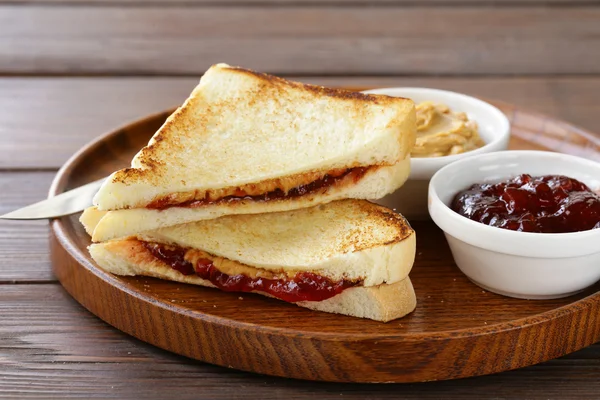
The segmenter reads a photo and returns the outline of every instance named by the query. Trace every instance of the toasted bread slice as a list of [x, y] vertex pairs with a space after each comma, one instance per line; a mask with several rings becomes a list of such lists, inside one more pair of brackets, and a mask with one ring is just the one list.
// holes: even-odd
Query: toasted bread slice
[[[375, 286], [384, 283], [395, 283], [406, 278], [414, 262], [416, 242], [416, 236], [409, 224], [402, 216], [384, 207], [362, 200], [342, 200], [314, 207], [285, 212], [262, 214], [229, 216], [163, 228], [138, 234], [133, 238], [137, 241], [173, 245], [206, 253], [204, 258], [212, 259], [225, 273], [235, 274], [245, 267], [259, 269], [261, 274], [294, 274], [300, 272], [311, 272], [335, 281], [343, 280], [360, 281], [362, 286]], [[96, 257], [100, 248], [113, 253], [124, 253], [127, 260], [145, 251], [139, 247], [132, 249], [132, 240], [116, 240], [90, 246], [90, 251], [99, 264], [103, 265], [102, 261]], [[92, 208], [84, 213], [81, 220], [88, 232], [94, 231], [93, 225], [101, 212]]]
[[[416, 297], [410, 279], [407, 277], [397, 282], [368, 287], [362, 286], [351, 287], [332, 297], [319, 301], [299, 301], [295, 303], [299, 306], [321, 311], [371, 319], [384, 322], [402, 317], [414, 310], [416, 306]], [[117, 275], [132, 276], [136, 275], [145, 276], [208, 287], [215, 287], [210, 281], [195, 275], [186, 275], [172, 268], [162, 261], [156, 258], [138, 240], [118, 240], [90, 246], [90, 252], [98, 264], [106, 271]], [[268, 294], [258, 291], [252, 292], [273, 297]]]
[[250, 200], [243, 200], [232, 203], [226, 203], [194, 208], [184, 207], [173, 207], [162, 210], [155, 210], [143, 208], [102, 212], [97, 210], [84, 212], [84, 219], [88, 217], [87, 213], [93, 213], [95, 219], [93, 231], [89, 232], [94, 242], [100, 242], [129, 236], [151, 230], [190, 222], [217, 218], [224, 215], [255, 214], [287, 211], [309, 207], [345, 198], [378, 198], [394, 190], [398, 183], [406, 180], [409, 170], [408, 166], [409, 158], [391, 167], [383, 167], [367, 173], [363, 179], [355, 185], [348, 189], [333, 188], [324, 193], [315, 193], [289, 199], [283, 199], [264, 202], [257, 202]]
[[372, 287], [361, 287], [349, 288], [338, 295], [326, 300], [316, 302], [314, 301], [305, 301], [296, 303], [297, 305], [314, 310], [351, 316], [362, 318], [370, 319], [382, 322], [386, 322], [403, 317], [415, 310], [417, 302], [416, 295], [409, 277], [403, 280], [392, 284], [384, 284]]
[[[288, 193], [290, 189], [301, 187], [330, 176], [349, 173], [354, 169], [393, 166], [408, 156], [415, 142], [415, 112], [412, 100], [378, 95], [370, 95], [291, 82], [280, 78], [218, 63], [208, 70], [185, 103], [167, 120], [146, 146], [133, 159], [131, 167], [115, 172], [105, 183], [95, 197], [94, 204], [101, 210], [172, 207], [193, 201], [215, 201], [234, 195], [249, 197], [274, 192]], [[408, 162], [403, 173], [381, 174], [382, 179], [396, 179], [396, 182], [385, 182], [380, 186], [364, 185], [358, 194], [352, 184], [343, 185], [344, 197], [378, 198], [404, 183], [396, 178], [408, 175]], [[310, 202], [292, 202], [295, 207], [305, 206], [320, 202], [317, 198]], [[357, 185], [367, 176], [353, 179]], [[200, 217], [202, 213], [194, 213], [192, 217]]]

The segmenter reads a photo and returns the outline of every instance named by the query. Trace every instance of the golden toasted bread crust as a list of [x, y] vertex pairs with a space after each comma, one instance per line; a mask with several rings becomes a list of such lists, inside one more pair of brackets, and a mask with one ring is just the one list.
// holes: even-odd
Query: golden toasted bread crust
[[186, 199], [206, 197], [206, 191], [246, 191], [251, 188], [263, 193], [274, 188], [288, 188], [306, 184], [313, 177], [333, 170], [374, 166], [391, 166], [405, 159], [414, 145], [414, 106], [410, 100], [380, 95], [372, 95], [294, 82], [266, 74], [220, 64], [209, 70], [184, 104], [171, 115], [150, 141], [134, 158], [130, 167], [115, 172], [99, 192], [94, 201], [103, 211], [145, 207], [157, 198], [173, 194]]
[[[409, 100], [404, 98], [360, 93], [338, 88], [331, 88], [291, 81], [273, 75], [233, 66], [222, 66], [217, 64], [212, 66], [234, 71], [251, 76], [269, 85], [269, 89], [283, 94], [282, 89], [291, 88], [308, 91], [317, 96], [325, 96], [353, 102], [358, 113], [363, 111], [360, 102], [365, 101], [380, 105], [391, 103], [396, 103], [400, 100]], [[140, 154], [137, 158], [139, 163], [144, 166], [144, 169], [134, 168], [126, 168], [119, 171], [111, 178], [113, 182], [127, 183], [129, 179], [136, 177], [144, 179], [160, 178], [161, 168], [165, 163], [155, 156], [155, 153], [160, 152], [161, 143], [167, 139], [167, 133], [172, 131], [179, 123], [178, 116], [183, 117], [198, 99], [191, 97], [171, 115], [153, 138], [151, 143], [141, 150]], [[289, 177], [288, 181], [295, 180], [291, 187], [306, 184], [305, 174], [299, 174]], [[325, 174], [329, 171], [306, 172], [307, 176], [318, 174]], [[235, 106], [228, 104], [215, 104], [214, 108]], [[199, 122], [206, 126], [207, 122], [204, 117], [199, 117]], [[348, 165], [347, 168], [363, 166], [368, 167], [367, 165]], [[268, 185], [272, 183], [268, 181], [263, 182]], [[169, 141], [169, 147], [173, 143]], [[392, 165], [391, 163], [380, 165]]]
[[[235, 66], [227, 66], [222, 68], [231, 70], [257, 78], [262, 81], [276, 87], [294, 88], [311, 92], [318, 96], [326, 96], [346, 100], [350, 100], [354, 102], [359, 101], [365, 101], [372, 102], [376, 104], [385, 104], [389, 102], [397, 102], [397, 99], [405, 99], [398, 97], [394, 97], [383, 95], [375, 95], [356, 92], [340, 88], [331, 88], [287, 80], [283, 78], [272, 75], [251, 70]], [[214, 68], [219, 65], [213, 65]]]
[[[216, 221], [230, 225], [244, 226], [255, 220], [268, 218], [263, 225], [269, 225], [270, 218], [278, 218], [290, 216], [304, 220], [308, 215], [334, 208], [351, 211], [354, 215], [359, 215], [361, 219], [371, 221], [371, 226], [359, 235], [347, 234], [341, 242], [342, 246], [334, 249], [335, 253], [340, 253], [360, 251], [370, 248], [400, 242], [415, 233], [409, 222], [400, 214], [380, 205], [364, 200], [347, 199], [309, 208], [284, 212], [265, 214], [233, 215], [221, 217]], [[106, 212], [99, 211], [94, 206], [84, 210], [81, 221], [89, 235], [93, 232], [97, 224]], [[381, 242], [372, 242], [363, 240], [373, 236], [369, 229], [376, 229], [380, 232], [382, 227], [388, 227], [392, 234], [388, 234], [387, 239]], [[200, 227], [211, 226], [212, 220], [192, 222], [190, 226], [196, 225]], [[88, 218], [83, 217], [90, 214]], [[173, 228], [163, 228], [168, 230]]]
[[[188, 249], [188, 257], [211, 259], [221, 271], [230, 274], [242, 273], [248, 276], [261, 276], [278, 277], [282, 274], [294, 275], [298, 272], [312, 272], [335, 281], [346, 280], [353, 281], [362, 280], [365, 286], [396, 282], [407, 276], [414, 262], [416, 235], [406, 220], [400, 215], [384, 207], [366, 201], [344, 200], [305, 209], [277, 213], [230, 216], [184, 224], [141, 233], [132, 237], [139, 241], [176, 246], [181, 249]], [[90, 225], [85, 228], [93, 231], [94, 226]], [[94, 217], [85, 222], [93, 223]], [[107, 243], [112, 246], [113, 241]]]
[[[163, 228], [157, 236], [170, 237], [190, 237], [190, 231], [201, 231], [207, 235], [219, 231], [222, 237], [226, 232], [245, 242], [257, 241], [263, 244], [269, 244], [289, 238], [282, 236], [292, 231], [294, 243], [286, 242], [286, 249], [294, 245], [299, 245], [298, 241], [304, 236], [321, 237], [320, 230], [336, 230], [337, 238], [327, 236], [326, 242], [335, 242], [335, 244], [327, 243], [322, 258], [327, 259], [340, 254], [353, 253], [402, 242], [415, 233], [409, 222], [400, 214], [380, 205], [364, 200], [347, 199], [309, 208], [277, 213], [225, 216], [215, 220], [204, 220], [177, 227]], [[316, 250], [316, 246], [305, 243], [306, 251]], [[137, 236], [143, 238], [156, 236], [150, 232]], [[346, 226], [344, 219], [353, 219], [351, 227]], [[281, 234], [270, 233], [274, 229]], [[334, 219], [342, 221], [339, 226]]]
[[[328, 299], [320, 301], [299, 301], [297, 305], [311, 309], [360, 317], [385, 322], [401, 317], [414, 310], [416, 305], [416, 297], [409, 278], [404, 279], [390, 284], [383, 284], [371, 287], [359, 286], [349, 287], [338, 294]], [[112, 273], [129, 276], [137, 275], [146, 276], [208, 287], [216, 287], [209, 281], [201, 278], [195, 274], [185, 275], [177, 271], [144, 250], [144, 245], [137, 241], [121, 241], [93, 245], [90, 249], [95, 259], [101, 267]], [[271, 297], [269, 294], [257, 291], [255, 293]]]

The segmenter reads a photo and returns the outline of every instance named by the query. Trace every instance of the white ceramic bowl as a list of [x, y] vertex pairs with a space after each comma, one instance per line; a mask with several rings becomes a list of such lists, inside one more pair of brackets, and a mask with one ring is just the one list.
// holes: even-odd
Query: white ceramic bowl
[[414, 100], [417, 104], [426, 101], [446, 104], [451, 110], [466, 113], [469, 119], [474, 120], [479, 125], [479, 132], [486, 145], [478, 149], [461, 154], [449, 156], [430, 158], [411, 158], [411, 170], [409, 178], [405, 185], [393, 194], [381, 199], [378, 203], [395, 209], [409, 219], [430, 219], [427, 210], [427, 192], [430, 179], [439, 169], [455, 161], [479, 154], [507, 150], [511, 125], [505, 115], [495, 107], [479, 99], [459, 93], [449, 91], [425, 88], [396, 87], [398, 88], [384, 88], [365, 91], [365, 93], [382, 94], [397, 97], [405, 97]]
[[483, 154], [458, 161], [439, 170], [429, 182], [429, 211], [434, 222], [444, 231], [457, 266], [474, 282], [487, 290], [512, 297], [532, 299], [543, 299], [564, 297], [578, 292], [600, 280], [600, 229], [571, 233], [549, 234], [519, 232], [493, 227], [468, 219], [451, 210], [449, 206], [457, 193], [475, 183], [488, 182], [497, 182], [525, 173], [533, 175], [565, 175], [581, 181], [595, 191], [600, 190], [600, 164], [590, 160], [558, 153], [535, 151], [505, 151], [488, 154]]

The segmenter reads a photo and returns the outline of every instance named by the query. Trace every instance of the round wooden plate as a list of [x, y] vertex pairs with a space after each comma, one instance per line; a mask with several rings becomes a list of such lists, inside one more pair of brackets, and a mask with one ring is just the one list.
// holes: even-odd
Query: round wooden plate
[[[88, 310], [115, 327], [144, 341], [173, 352], [206, 362], [252, 372], [302, 379], [353, 382], [409, 382], [451, 379], [492, 373], [523, 367], [567, 354], [600, 340], [600, 284], [572, 297], [545, 301], [530, 301], [507, 298], [485, 291], [471, 283], [456, 267], [442, 233], [430, 222], [413, 223], [418, 235], [417, 254], [411, 276], [418, 298], [417, 310], [405, 318], [384, 324], [368, 320], [311, 311], [290, 304], [256, 295], [224, 293], [217, 290], [141, 277], [124, 278], [105, 273], [94, 264], [85, 248], [91, 243], [76, 215], [55, 220], [51, 224], [52, 258], [55, 274], [69, 293]], [[97, 179], [129, 164], [132, 157], [148, 140], [171, 112], [165, 112], [147, 118], [110, 133], [82, 149], [59, 172], [50, 191], [53, 195]], [[589, 133], [560, 121], [495, 102], [512, 120], [512, 148], [557, 150], [600, 160], [600, 141]]]

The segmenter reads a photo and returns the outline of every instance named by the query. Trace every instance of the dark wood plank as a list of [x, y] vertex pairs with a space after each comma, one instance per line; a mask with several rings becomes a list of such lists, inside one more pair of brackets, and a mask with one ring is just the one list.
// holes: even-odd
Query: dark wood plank
[[33, 73], [86, 74], [198, 74], [211, 64], [223, 61], [265, 71], [290, 74], [507, 74], [587, 74], [600, 72], [599, 53], [591, 50], [600, 47], [600, 8], [592, 7], [559, 8], [519, 7], [305, 7], [108, 7], [32, 6], [24, 7], [5, 5], [0, 7], [0, 54], [11, 55], [0, 58], [0, 72], [14, 74]]
[[1, 395], [10, 395], [19, 398], [78, 398], [165, 399], [175, 395], [179, 399], [203, 398], [226, 399], [236, 398], [287, 399], [317, 398], [322, 399], [358, 398], [385, 399], [397, 398], [414, 399], [516, 398], [539, 399], [595, 399], [600, 390], [600, 343], [565, 357], [521, 370], [489, 376], [452, 381], [405, 385], [369, 385], [331, 384], [297, 381], [250, 374], [204, 364], [168, 353], [131, 338], [99, 320], [70, 298], [58, 284], [42, 285], [4, 285], [0, 294], [0, 345], [2, 349], [2, 367], [0, 371]]
[[[187, 96], [197, 82], [197, 78], [66, 78], [53, 79], [41, 78], [0, 78], [0, 168], [58, 168], [80, 147], [99, 135], [132, 120], [180, 104]], [[379, 78], [371, 77], [332, 78], [315, 77], [299, 79], [308, 82], [336, 86], [364, 87], [407, 86], [423, 86], [454, 90], [513, 103], [526, 109], [536, 110], [580, 125], [590, 130], [600, 132], [597, 103], [600, 86], [600, 77], [537, 78], [425, 78], [399, 77]]]
[[136, 78], [118, 79], [103, 78], [93, 79], [35, 79], [4, 79], [0, 80], [0, 152], [0, 168], [58, 168], [75, 151], [83, 145], [99, 135], [124, 123], [142, 116], [181, 104], [199, 79], [140, 79]]
[[[48, 244], [48, 221], [12, 221], [0, 220], [0, 283], [55, 281], [50, 264]], [[0, 174], [0, 215], [5, 213], [43, 199], [47, 196], [48, 190], [55, 172], [5, 172]]]

